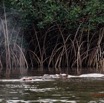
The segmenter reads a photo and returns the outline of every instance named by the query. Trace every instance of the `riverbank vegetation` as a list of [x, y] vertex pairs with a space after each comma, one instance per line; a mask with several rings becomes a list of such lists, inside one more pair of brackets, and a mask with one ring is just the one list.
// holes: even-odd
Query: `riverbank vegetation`
[[[6, 67], [6, 69], [11, 68], [10, 71], [15, 67], [16, 68], [21, 67], [28, 68], [28, 66], [31, 68], [37, 67], [41, 71], [42, 71], [47, 67], [49, 71], [54, 71], [50, 68], [56, 68], [54, 69], [55, 71], [59, 71], [63, 70], [59, 68], [68, 68], [65, 70], [69, 72], [70, 68], [75, 68], [78, 73], [82, 68], [89, 67], [93, 67], [98, 69], [104, 71], [104, 11], [104, 1], [102, 0], [66, 0], [68, 1], [62, 0], [7, 0], [3, 1], [0, 1], [1, 13], [2, 17], [4, 15], [4, 27], [6, 28], [3, 28], [4, 32], [4, 42], [1, 42], [1, 44], [4, 43], [5, 50], [4, 54], [2, 50], [0, 52], [0, 58], [1, 56], [0, 62], [1, 68]], [[15, 18], [15, 23], [11, 24], [13, 29], [14, 26], [16, 22], [17, 24], [15, 32], [15, 37], [11, 36], [9, 36], [13, 38], [11, 39], [7, 36], [12, 34], [7, 32], [11, 30], [8, 26], [8, 22], [5, 20], [8, 20], [8, 15], [11, 15], [9, 14], [13, 14], [10, 16]], [[10, 41], [14, 39], [13, 45], [11, 45]], [[1, 16], [1, 21], [3, 21], [3, 20]], [[17, 29], [18, 25], [20, 29]]]

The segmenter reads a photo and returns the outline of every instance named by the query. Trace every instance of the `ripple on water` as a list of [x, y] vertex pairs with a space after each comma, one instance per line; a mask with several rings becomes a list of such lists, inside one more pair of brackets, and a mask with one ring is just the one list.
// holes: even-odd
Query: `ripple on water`
[[40, 99], [38, 100], [30, 100], [26, 101], [22, 100], [8, 100], [5, 102], [10, 103], [21, 103], [19, 102], [26, 103], [31, 103], [33, 102], [36, 103], [34, 102], [38, 103], [36, 102], [41, 103], [53, 103], [57, 102], [64, 103], [78, 103], [76, 101], [72, 100], [68, 101], [70, 100], [63, 100], [51, 99]]
[[54, 90], [56, 88], [43, 88], [41, 89], [29, 89], [30, 91], [39, 92], [44, 92]]
[[0, 99], [0, 102], [4, 101], [2, 100], [4, 99]]

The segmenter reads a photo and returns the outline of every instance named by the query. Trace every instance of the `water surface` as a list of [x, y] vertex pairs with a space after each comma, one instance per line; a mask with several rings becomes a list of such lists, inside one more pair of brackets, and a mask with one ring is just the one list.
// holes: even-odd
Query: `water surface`
[[104, 103], [104, 83], [103, 79], [96, 80], [96, 79], [89, 80], [88, 78], [84, 79], [74, 78], [75, 79], [61, 80], [49, 81], [45, 81], [27, 82], [0, 82], [0, 103]]

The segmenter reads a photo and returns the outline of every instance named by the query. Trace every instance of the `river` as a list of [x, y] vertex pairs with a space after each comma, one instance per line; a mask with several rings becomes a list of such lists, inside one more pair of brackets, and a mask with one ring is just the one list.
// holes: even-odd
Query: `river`
[[104, 103], [104, 80], [102, 79], [91, 79], [91, 80], [88, 78], [71, 78], [73, 79], [64, 80], [56, 79], [58, 80], [50, 81], [44, 81], [26, 82], [13, 82], [9, 81], [5, 82], [0, 81], [0, 103]]

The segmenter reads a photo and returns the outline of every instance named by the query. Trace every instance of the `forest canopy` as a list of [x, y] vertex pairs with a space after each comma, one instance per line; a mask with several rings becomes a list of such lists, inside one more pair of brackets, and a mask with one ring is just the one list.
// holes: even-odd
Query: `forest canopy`
[[[83, 26], [84, 25], [88, 27], [89, 24], [90, 25], [90, 29], [98, 27], [102, 27], [104, 22], [104, 1], [102, 0], [68, 0], [5, 0], [5, 5], [9, 8], [15, 9], [20, 13], [21, 17], [24, 22], [24, 23], [31, 24], [35, 22], [35, 23], [39, 28], [43, 28], [50, 25], [53, 25], [55, 22], [60, 23], [69, 28], [77, 28], [78, 25], [83, 22]], [[1, 4], [2, 6], [2, 3]]]
[[33, 66], [37, 66], [42, 67], [41, 69], [43, 70], [43, 67], [53, 67], [57, 68], [62, 67], [77, 67], [77, 69], [83, 67], [96, 67], [98, 68], [103, 66], [102, 62], [104, 54], [104, 0], [2, 0], [4, 1], [0, 1], [0, 6], [1, 8], [5, 7], [6, 12], [13, 12], [15, 17], [15, 11], [18, 15], [17, 19], [19, 23], [20, 23], [23, 30], [24, 30], [23, 34], [26, 42], [25, 43], [27, 42], [28, 46], [29, 47], [25, 48], [27, 52], [26, 57], [26, 59], [28, 63], [28, 65]]

